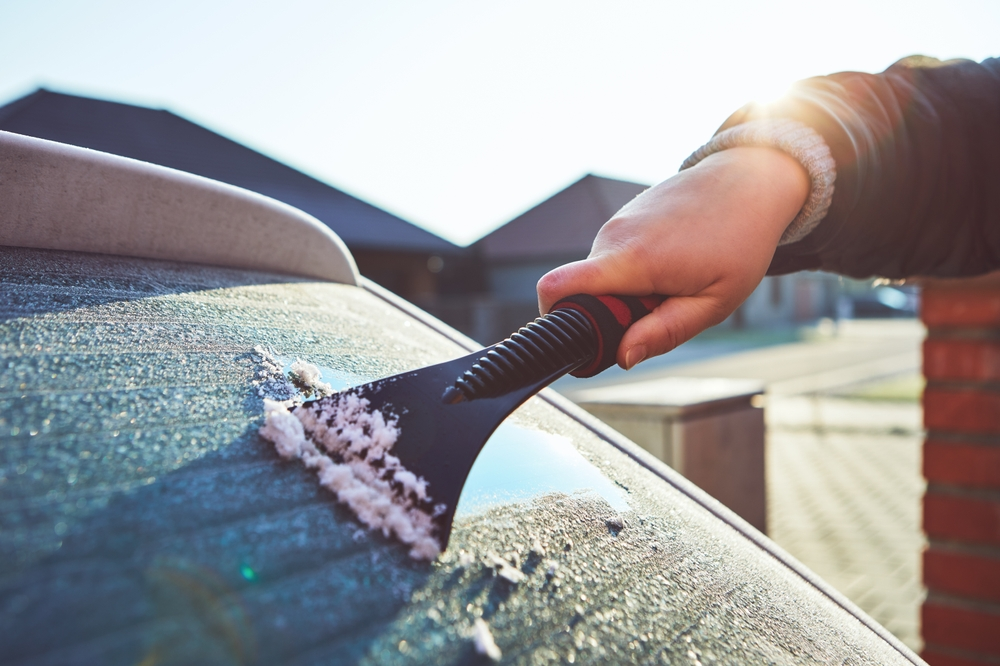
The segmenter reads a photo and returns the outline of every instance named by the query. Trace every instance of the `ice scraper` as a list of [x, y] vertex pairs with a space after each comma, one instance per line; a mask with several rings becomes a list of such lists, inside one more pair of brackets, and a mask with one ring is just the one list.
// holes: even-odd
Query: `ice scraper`
[[297, 406], [291, 411], [305, 425], [304, 434], [328, 460], [319, 471], [321, 478], [365, 523], [414, 546], [413, 555], [429, 558], [447, 546], [455, 511], [464, 483], [478, 454], [498, 425], [523, 402], [567, 372], [579, 377], [591, 377], [614, 364], [619, 344], [627, 328], [662, 302], [663, 297], [599, 296], [577, 295], [559, 301], [549, 313], [524, 326], [502, 342], [457, 359], [384, 378]]

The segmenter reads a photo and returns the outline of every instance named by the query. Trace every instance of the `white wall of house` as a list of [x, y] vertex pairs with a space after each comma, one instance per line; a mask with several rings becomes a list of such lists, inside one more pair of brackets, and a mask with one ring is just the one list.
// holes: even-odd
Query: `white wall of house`
[[536, 262], [528, 262], [494, 266], [489, 269], [489, 283], [491, 295], [496, 301], [514, 303], [529, 302], [533, 303], [537, 301], [536, 292], [536, 286], [539, 279], [548, 272], [565, 262], [550, 259]]
[[784, 276], [766, 277], [740, 308], [728, 321], [728, 326], [748, 328], [765, 328], [809, 322], [824, 317], [835, 317], [838, 296], [841, 290], [839, 276], [820, 272], [803, 272]]
[[778, 276], [776, 277], [766, 277], [740, 308], [742, 319], [738, 324], [748, 328], [764, 328], [776, 326], [792, 322], [794, 315], [794, 304], [795, 280], [793, 276]]

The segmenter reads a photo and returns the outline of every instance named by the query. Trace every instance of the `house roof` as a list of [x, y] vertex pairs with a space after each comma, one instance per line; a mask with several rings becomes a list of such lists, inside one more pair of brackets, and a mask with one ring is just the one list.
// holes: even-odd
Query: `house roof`
[[462, 252], [461, 248], [398, 217], [238, 143], [167, 111], [53, 92], [40, 89], [0, 108], [0, 130], [71, 144], [177, 169], [241, 187], [277, 199], [309, 213], [331, 228], [353, 250], [391, 250], [450, 254]]
[[611, 216], [649, 186], [589, 174], [479, 240], [476, 245], [484, 257], [490, 261], [517, 261], [547, 258], [585, 258], [599, 229]]

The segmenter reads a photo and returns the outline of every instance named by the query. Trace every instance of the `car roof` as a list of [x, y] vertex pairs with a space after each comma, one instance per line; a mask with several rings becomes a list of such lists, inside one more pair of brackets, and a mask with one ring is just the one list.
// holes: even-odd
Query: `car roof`
[[102, 253], [263, 270], [357, 285], [360, 278], [353, 258], [338, 236], [314, 218], [286, 204], [243, 189], [171, 169], [95, 151], [0, 131], [0, 245]]

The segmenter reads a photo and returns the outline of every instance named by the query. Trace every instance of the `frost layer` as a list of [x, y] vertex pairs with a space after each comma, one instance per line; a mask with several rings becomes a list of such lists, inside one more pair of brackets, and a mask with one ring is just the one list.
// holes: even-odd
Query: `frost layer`
[[259, 344], [253, 348], [251, 358], [258, 365], [253, 380], [253, 384], [257, 389], [257, 394], [264, 399], [277, 400], [293, 400], [298, 391], [288, 380], [282, 370], [281, 365], [271, 352]]
[[433, 505], [427, 491], [427, 482], [404, 468], [398, 458], [388, 453], [399, 437], [397, 420], [385, 417], [380, 410], [369, 409], [369, 401], [353, 393], [334, 395], [289, 409], [289, 402], [264, 400], [266, 418], [260, 434], [275, 444], [276, 451], [285, 459], [299, 458], [309, 468], [316, 470], [321, 484], [334, 492], [340, 501], [348, 506], [365, 525], [412, 546], [410, 557], [431, 560], [440, 553], [440, 546], [434, 535], [433, 518], [444, 510], [444, 505]]

